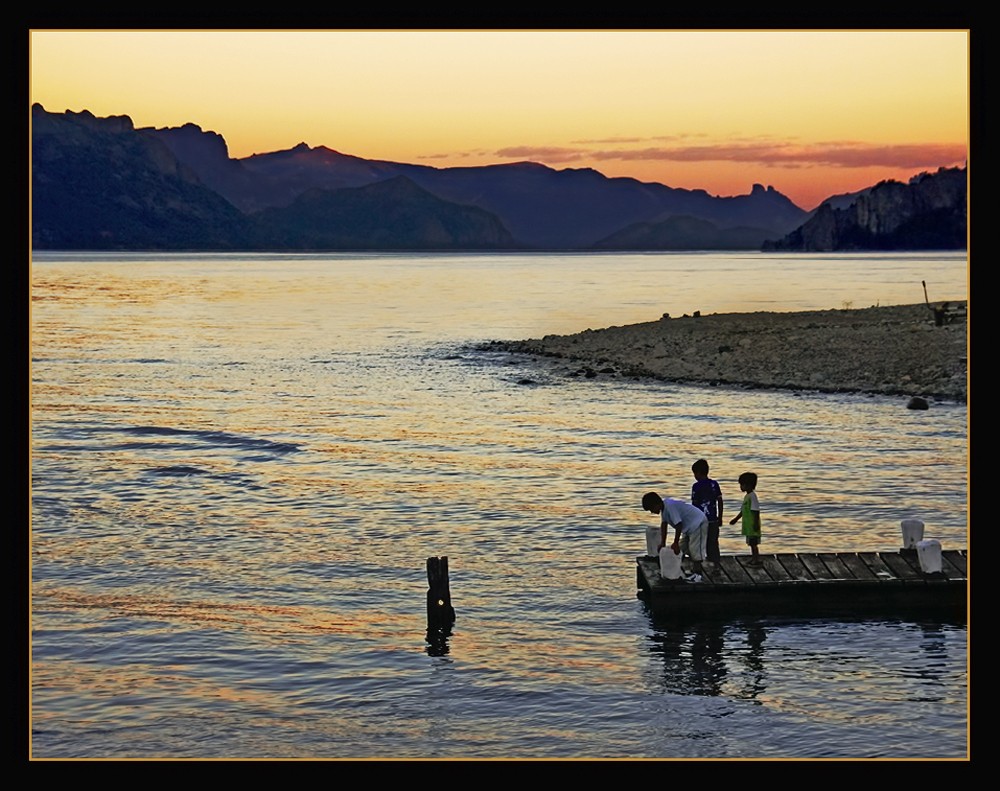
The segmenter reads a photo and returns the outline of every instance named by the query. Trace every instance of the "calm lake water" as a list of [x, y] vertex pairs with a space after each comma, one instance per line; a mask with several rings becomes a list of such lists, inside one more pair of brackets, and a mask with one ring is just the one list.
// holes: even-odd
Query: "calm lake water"
[[[650, 382], [556, 378], [520, 360], [473, 350], [475, 344], [652, 320], [664, 313], [819, 309], [922, 302], [924, 280], [931, 300], [965, 299], [968, 279], [965, 254], [774, 256], [753, 254], [538, 255], [142, 255], [35, 253], [31, 275], [30, 755], [35, 759], [392, 758], [966, 758], [968, 747], [968, 626], [927, 617], [864, 620], [737, 617], [687, 624], [665, 623], [635, 597], [635, 557], [645, 553], [644, 491], [689, 498], [692, 461], [707, 458], [729, 504], [739, 500], [738, 474], [758, 471], [765, 552], [898, 550], [902, 518], [918, 517], [945, 549], [968, 547], [968, 414], [964, 404], [934, 403], [928, 411], [906, 410], [904, 398], [697, 388]], [[426, 639], [426, 559], [447, 555], [457, 620], [449, 638]], [[745, 552], [738, 529], [723, 527], [722, 552]]]

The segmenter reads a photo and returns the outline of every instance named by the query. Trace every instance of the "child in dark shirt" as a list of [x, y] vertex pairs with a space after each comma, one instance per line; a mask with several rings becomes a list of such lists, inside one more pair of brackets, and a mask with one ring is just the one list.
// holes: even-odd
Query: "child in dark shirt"
[[706, 460], [700, 459], [692, 465], [692, 472], [695, 478], [695, 482], [692, 487], [691, 504], [701, 509], [708, 519], [708, 526], [706, 548], [706, 560], [713, 563], [718, 563], [720, 559], [719, 535], [723, 512], [723, 500], [720, 487], [716, 480], [709, 478], [709, 466]]

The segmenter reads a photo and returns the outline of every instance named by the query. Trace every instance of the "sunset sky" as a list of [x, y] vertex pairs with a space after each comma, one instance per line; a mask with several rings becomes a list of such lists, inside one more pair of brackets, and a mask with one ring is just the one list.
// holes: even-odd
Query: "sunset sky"
[[522, 31], [53, 31], [36, 29], [30, 32], [30, 99], [51, 112], [88, 110], [98, 116], [129, 115], [137, 127], [173, 127], [189, 122], [225, 137], [231, 158], [282, 150], [303, 142], [366, 158], [446, 167], [536, 161], [557, 169], [591, 167], [608, 176], [626, 176], [725, 196], [747, 194], [754, 183], [772, 186], [806, 210], [830, 195], [857, 190], [888, 178], [904, 180], [919, 172], [966, 163], [969, 134], [969, 31]]

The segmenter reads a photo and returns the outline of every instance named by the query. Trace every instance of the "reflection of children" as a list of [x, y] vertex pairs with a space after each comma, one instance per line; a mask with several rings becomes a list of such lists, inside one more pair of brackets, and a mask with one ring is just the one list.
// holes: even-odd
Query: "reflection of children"
[[752, 557], [748, 565], [761, 566], [758, 550], [761, 538], [761, 526], [759, 501], [755, 491], [758, 479], [756, 474], [752, 472], [745, 472], [740, 475], [738, 480], [741, 491], [745, 492], [741, 510], [730, 522], [731, 526], [742, 519], [742, 534], [746, 539], [746, 543], [751, 549]]
[[708, 477], [709, 471], [709, 466], [706, 460], [700, 459], [692, 465], [692, 471], [696, 480], [692, 487], [691, 504], [702, 509], [708, 518], [708, 529], [706, 543], [706, 560], [715, 564], [720, 561], [719, 530], [722, 522], [723, 510], [723, 501], [719, 484], [714, 480]]

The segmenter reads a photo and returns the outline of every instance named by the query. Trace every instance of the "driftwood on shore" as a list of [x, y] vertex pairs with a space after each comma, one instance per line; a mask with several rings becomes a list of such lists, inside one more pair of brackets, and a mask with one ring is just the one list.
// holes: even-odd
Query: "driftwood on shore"
[[534, 355], [561, 367], [564, 374], [572, 375], [648, 377], [682, 383], [840, 392], [858, 392], [925, 397], [967, 402], [968, 361], [967, 302], [951, 301], [953, 321], [937, 323], [924, 304], [784, 313], [764, 312], [667, 317], [643, 323], [519, 341], [494, 341], [482, 348]]

